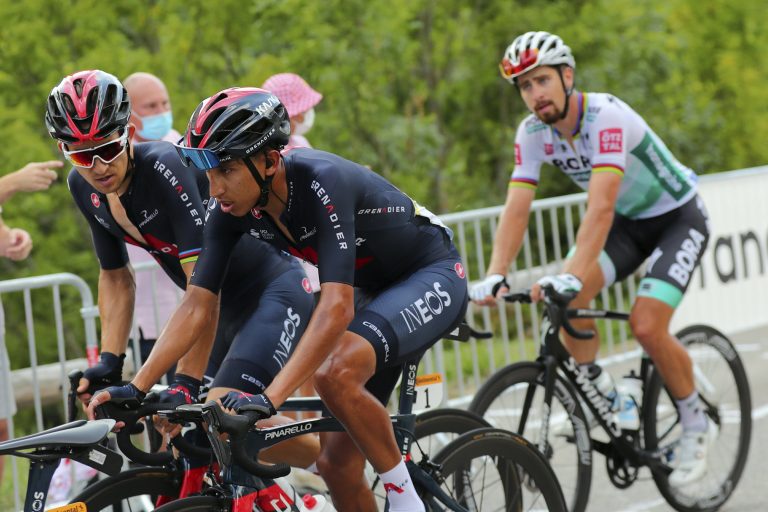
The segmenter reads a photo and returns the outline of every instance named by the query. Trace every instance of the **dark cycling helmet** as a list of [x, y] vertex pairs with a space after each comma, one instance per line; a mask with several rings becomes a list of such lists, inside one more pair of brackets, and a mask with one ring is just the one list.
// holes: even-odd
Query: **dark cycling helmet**
[[188, 148], [204, 149], [213, 152], [220, 162], [235, 158], [245, 158], [256, 155], [260, 150], [268, 148], [280, 150], [287, 144], [290, 136], [290, 122], [286, 109], [275, 95], [263, 89], [234, 87], [223, 90], [201, 102], [192, 115], [182, 144]]
[[85, 70], [65, 77], [51, 92], [48, 98], [45, 122], [50, 135], [54, 138], [65, 143], [77, 143], [102, 140], [117, 130], [124, 129], [127, 125], [132, 110], [126, 89], [115, 76], [100, 70]]
[[[180, 155], [187, 165], [193, 165], [201, 171], [219, 166], [220, 162], [238, 158], [242, 159], [261, 189], [260, 198], [256, 206], [265, 207], [268, 201], [273, 175], [262, 177], [250, 157], [256, 155], [263, 149], [282, 149], [288, 142], [290, 135], [290, 123], [288, 113], [283, 105], [275, 95], [263, 89], [234, 87], [222, 91], [201, 102], [193, 114], [181, 145], [177, 147]], [[268, 160], [268, 168], [274, 163]]]

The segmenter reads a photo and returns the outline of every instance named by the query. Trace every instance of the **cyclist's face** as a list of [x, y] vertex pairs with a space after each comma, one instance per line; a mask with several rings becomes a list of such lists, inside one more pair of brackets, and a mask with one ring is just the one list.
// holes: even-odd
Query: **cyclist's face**
[[[223, 162], [219, 167], [208, 170], [207, 174], [210, 185], [210, 193], [216, 200], [222, 211], [238, 217], [245, 216], [260, 199], [260, 188], [244, 162], [239, 158]], [[262, 153], [252, 160], [262, 175], [264, 175], [265, 159]]]
[[[521, 96], [530, 111], [546, 124], [553, 124], [559, 120], [565, 105], [565, 92], [557, 69], [549, 66], [541, 66], [525, 73], [518, 78], [518, 85]], [[565, 68], [564, 73], [564, 78], [566, 82], [572, 77], [565, 77], [571, 74], [570, 68]]]
[[[128, 164], [128, 147], [114, 160], [107, 164], [101, 158], [97, 157], [93, 159], [93, 166], [89, 168], [74, 166], [78, 173], [93, 187], [102, 194], [115, 193], [121, 194], [125, 192], [130, 182], [130, 177], [127, 176]], [[66, 148], [71, 151], [75, 151], [87, 149], [103, 145], [108, 142], [116, 140], [120, 137], [120, 133], [116, 132], [106, 138], [98, 141], [91, 141], [78, 144], [68, 144]]]

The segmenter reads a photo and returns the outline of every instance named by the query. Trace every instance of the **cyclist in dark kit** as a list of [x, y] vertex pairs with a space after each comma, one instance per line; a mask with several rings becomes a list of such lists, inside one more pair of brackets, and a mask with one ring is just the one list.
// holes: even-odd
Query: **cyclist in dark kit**
[[[268, 90], [231, 87], [203, 101], [193, 114], [179, 151], [190, 166], [207, 172], [212, 198], [206, 214], [205, 242], [191, 284], [208, 289], [221, 278], [231, 251], [243, 234], [253, 233], [273, 245], [318, 265], [321, 287], [320, 299], [292, 358], [261, 395], [230, 393], [221, 402], [231, 409], [256, 408], [268, 417], [312, 374], [316, 388], [331, 412], [344, 424], [348, 432], [326, 434], [318, 466], [331, 491], [336, 507], [341, 510], [377, 510], [363, 472], [366, 457], [382, 478], [393, 511], [423, 510], [397, 446], [385, 404], [390, 396], [404, 360], [418, 356], [461, 321], [468, 299], [464, 270], [448, 229], [432, 214], [373, 171], [331, 153], [303, 148], [280, 154], [290, 135], [290, 123], [284, 106]], [[202, 297], [179, 309], [161, 338], [180, 338], [201, 324], [209, 313]]]
[[[126, 242], [146, 249], [180, 288], [186, 289], [202, 246], [208, 183], [186, 170], [172, 144], [165, 142], [130, 143], [134, 127], [128, 123], [131, 111], [127, 93], [117, 77], [96, 69], [68, 75], [52, 91], [47, 101], [46, 125], [65, 156], [75, 166], [67, 178], [71, 194], [89, 225], [100, 267], [98, 294], [102, 330], [100, 362], [87, 370], [78, 391], [85, 391], [91, 383], [119, 383], [133, 314], [135, 282], [126, 251]], [[130, 385], [111, 387], [91, 398], [91, 409], [108, 399], [138, 404], [167, 370], [178, 361], [175, 379], [161, 398], [174, 403], [196, 402], [204, 373], [212, 380], [210, 399], [234, 390], [261, 393], [289, 357], [308, 322], [313, 303], [306, 278], [297, 261], [253, 237], [243, 237], [234, 248], [229, 266], [209, 293], [212, 306], [205, 324], [195, 330], [186, 346], [172, 341], [157, 346]], [[304, 455], [288, 462], [305, 467], [313, 463], [319, 448], [313, 438], [303, 439]], [[258, 265], [260, 272], [253, 272], [251, 265]], [[290, 323], [290, 339], [284, 334]], [[221, 290], [220, 312], [217, 291]]]

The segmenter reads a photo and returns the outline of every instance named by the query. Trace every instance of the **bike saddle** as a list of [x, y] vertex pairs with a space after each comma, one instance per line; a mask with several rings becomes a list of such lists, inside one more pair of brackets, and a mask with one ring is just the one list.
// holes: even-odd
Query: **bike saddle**
[[66, 447], [77, 447], [90, 446], [98, 443], [106, 437], [115, 425], [115, 420], [109, 419], [101, 419], [92, 421], [79, 420], [62, 425], [34, 434], [0, 443], [0, 453], [28, 449]]

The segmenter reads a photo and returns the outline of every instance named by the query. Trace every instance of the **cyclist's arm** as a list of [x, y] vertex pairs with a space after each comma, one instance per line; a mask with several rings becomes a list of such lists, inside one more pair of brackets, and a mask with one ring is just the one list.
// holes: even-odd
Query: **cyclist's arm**
[[[204, 288], [189, 285], [181, 302], [170, 318], [155, 344], [149, 357], [137, 373], [132, 382], [139, 390], [148, 391], [174, 363], [179, 362], [176, 372], [201, 379], [204, 373], [213, 342], [218, 318], [218, 295]], [[198, 351], [198, 340], [201, 344]], [[194, 346], [196, 350], [189, 350]]]
[[529, 211], [535, 195], [535, 190], [526, 188], [509, 187], [506, 200], [495, 235], [492, 254], [487, 274], [497, 274], [506, 275], [510, 264], [519, 252], [528, 224]]
[[[180, 361], [176, 371], [197, 378], [202, 378], [214, 340], [219, 313], [219, 294], [229, 263], [230, 255], [241, 235], [230, 225], [237, 222], [234, 217], [218, 212], [211, 212], [211, 217], [206, 221], [203, 237], [203, 248], [195, 262], [185, 263], [183, 267], [188, 277], [188, 284], [182, 301], [174, 312], [160, 335], [150, 356], [134, 379], [133, 384], [142, 391], [146, 391], [180, 358], [189, 352], [193, 352]], [[200, 342], [200, 350], [196, 347]]]
[[354, 317], [354, 293], [352, 285], [332, 282], [323, 282], [320, 299], [302, 337], [288, 361], [264, 392], [270, 399], [277, 409], [317, 370], [330, 354]]
[[616, 202], [622, 178], [621, 176], [610, 172], [602, 172], [591, 175], [588, 193], [587, 210], [576, 235], [576, 251], [572, 258], [566, 262], [565, 271], [574, 275], [584, 282], [590, 267], [597, 261], [604, 246], [613, 221]]
[[125, 353], [133, 317], [135, 294], [135, 280], [132, 268], [127, 265], [116, 269], [100, 269], [98, 284], [98, 304], [101, 326], [101, 352], [108, 352], [118, 355]]

